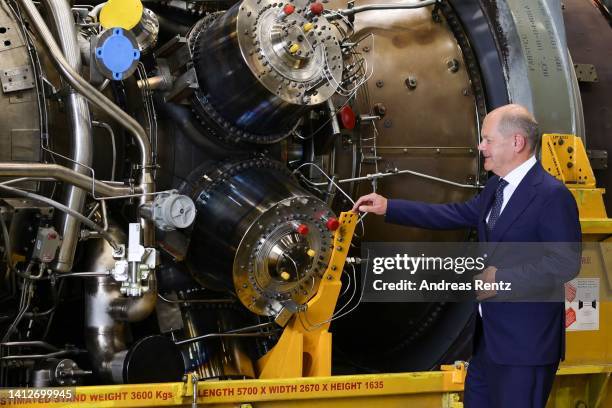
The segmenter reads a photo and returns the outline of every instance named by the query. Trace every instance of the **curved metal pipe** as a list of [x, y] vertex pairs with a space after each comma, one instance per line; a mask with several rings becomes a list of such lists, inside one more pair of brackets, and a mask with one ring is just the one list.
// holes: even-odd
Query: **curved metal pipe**
[[[89, 101], [97, 106], [132, 133], [140, 151], [140, 164], [141, 176], [139, 183], [144, 193], [150, 193], [156, 191], [152, 173], [152, 152], [150, 142], [145, 131], [137, 121], [101, 93], [73, 69], [60, 50], [44, 20], [31, 0], [21, 0], [21, 4], [30, 18], [30, 21], [38, 32], [58, 68], [61, 75], [79, 92]], [[152, 246], [154, 242], [154, 225], [146, 219], [140, 219], [143, 230], [143, 242], [145, 246]], [[145, 194], [141, 199], [141, 204], [152, 201], [153, 197]]]
[[[86, 174], [91, 166], [93, 158], [92, 151], [92, 136], [89, 107], [85, 98], [71, 89], [66, 99], [66, 105], [70, 122], [72, 158], [73, 162], [72, 169], [79, 173]], [[81, 70], [81, 56], [74, 19], [68, 0], [46, 0], [44, 3], [55, 25], [57, 39], [60, 44], [67, 63], [73, 69], [77, 72]], [[74, 258], [79, 237], [80, 221], [76, 218], [66, 213], [61, 214], [59, 229], [63, 238], [54, 269], [61, 272], [67, 272], [72, 269]], [[86, 195], [85, 191], [71, 185], [66, 188], [65, 206], [79, 213], [83, 211]]]
[[115, 318], [120, 321], [133, 322], [140, 321], [148, 317], [155, 308], [158, 290], [154, 273], [151, 272], [148, 279], [149, 290], [140, 297], [139, 298], [129, 297], [125, 297], [115, 298], [111, 304], [108, 312]]
[[[128, 348], [127, 343], [129, 329], [127, 323], [143, 320], [154, 310], [157, 296], [157, 280], [153, 272], [149, 276], [149, 291], [139, 298], [127, 298], [122, 296], [120, 292], [120, 284], [109, 277], [97, 277], [86, 280], [85, 323], [85, 336], [86, 344], [94, 369], [98, 375], [106, 381], [118, 383], [122, 382], [123, 359]], [[91, 262], [86, 266], [89, 271], [100, 273], [105, 272], [114, 266], [113, 250], [105, 241], [97, 240], [91, 242], [87, 252], [87, 258]], [[125, 243], [127, 238], [121, 231], [111, 226], [108, 231], [118, 242]]]
[[[340, 9], [336, 11], [345, 16], [352, 16], [357, 13], [374, 10], [384, 10], [407, 9], [415, 9], [425, 7], [436, 4], [439, 0], [427, 0], [423, 1], [406, 3], [384, 4], [374, 4], [355, 7], [347, 9]], [[342, 17], [332, 14], [325, 16], [330, 20], [334, 20]]]
[[0, 176], [28, 177], [37, 178], [52, 178], [72, 185], [98, 196], [107, 197], [115, 197], [133, 194], [138, 194], [143, 192], [141, 187], [120, 186], [115, 186], [101, 181], [92, 179], [91, 177], [77, 172], [66, 167], [55, 164], [29, 163], [0, 162]]

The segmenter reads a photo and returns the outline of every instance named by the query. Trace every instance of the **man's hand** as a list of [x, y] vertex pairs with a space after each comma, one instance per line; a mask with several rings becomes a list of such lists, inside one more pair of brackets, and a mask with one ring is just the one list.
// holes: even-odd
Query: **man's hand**
[[[495, 283], [497, 267], [493, 266], [489, 266], [481, 273], [474, 276], [474, 280], [480, 280], [484, 283]], [[493, 297], [497, 294], [497, 290], [482, 290], [477, 292], [477, 300], [480, 301]]]
[[375, 193], [370, 193], [370, 194], [360, 197], [356, 202], [352, 210], [354, 212], [358, 211], [363, 212], [373, 213], [379, 215], [385, 215], [387, 208], [387, 199], [384, 197]]

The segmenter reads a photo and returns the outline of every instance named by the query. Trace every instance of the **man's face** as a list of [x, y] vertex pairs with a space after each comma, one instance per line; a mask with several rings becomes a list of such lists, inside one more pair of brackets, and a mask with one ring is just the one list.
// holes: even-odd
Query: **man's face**
[[485, 170], [490, 171], [501, 177], [505, 176], [511, 168], [514, 157], [514, 137], [510, 136], [506, 136], [499, 132], [498, 127], [499, 118], [493, 113], [485, 117], [481, 133], [482, 139], [478, 147], [484, 158], [484, 166]]

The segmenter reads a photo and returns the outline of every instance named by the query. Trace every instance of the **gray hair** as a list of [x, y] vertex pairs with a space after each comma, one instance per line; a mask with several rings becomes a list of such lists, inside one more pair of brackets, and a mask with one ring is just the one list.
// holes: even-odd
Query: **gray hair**
[[509, 105], [508, 109], [504, 109], [501, 113], [498, 126], [500, 132], [506, 136], [513, 134], [518, 133], [525, 137], [529, 146], [530, 152], [535, 152], [540, 143], [540, 132], [538, 123], [530, 112], [525, 108], [519, 105]]

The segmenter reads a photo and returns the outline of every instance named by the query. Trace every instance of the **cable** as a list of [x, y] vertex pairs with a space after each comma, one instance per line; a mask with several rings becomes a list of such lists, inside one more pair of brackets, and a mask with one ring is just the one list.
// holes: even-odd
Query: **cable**
[[10, 240], [10, 236], [8, 230], [4, 217], [5, 213], [0, 211], [0, 221], [4, 243], [4, 247], [5, 255], [7, 266], [7, 270], [5, 278], [8, 282], [10, 279], [10, 272], [16, 272], [11, 259], [12, 248]]
[[0, 188], [22, 197], [33, 199], [45, 203], [78, 219], [84, 224], [96, 231], [107, 240], [110, 245], [116, 250], [120, 247], [111, 235], [101, 227], [83, 215], [76, 211], [71, 209], [60, 203], [47, 197], [8, 186], [0, 182]]
[[294, 175], [297, 172], [303, 167], [308, 165], [314, 167], [321, 172], [321, 174], [329, 180], [331, 184], [335, 186], [353, 205], [355, 205], [355, 201], [335, 182], [332, 178], [328, 176], [326, 172], [320, 168], [317, 164], [308, 162], [309, 163], [304, 163], [297, 167], [293, 172]]
[[[306, 305], [305, 309], [298, 311], [298, 316], [305, 330], [312, 331], [326, 324], [343, 317], [346, 316], [356, 309], [361, 303], [364, 294], [366, 282], [367, 272], [364, 276], [363, 283], [359, 298], [356, 304], [349, 310], [339, 315], [340, 310], [334, 313], [331, 318], [321, 322], [314, 324], [309, 322], [306, 314], [308, 309]], [[368, 270], [369, 260], [369, 250], [366, 260], [366, 271]], [[302, 314], [305, 320], [309, 327], [307, 327], [302, 319]], [[348, 301], [345, 306], [349, 304]]]
[[[323, 174], [346, 198], [351, 202], [354, 207], [355, 201], [341, 188], [339, 186], [327, 173], [314, 163], [303, 163], [295, 169], [292, 173], [293, 175], [297, 172], [303, 167], [307, 165], [313, 166]], [[365, 233], [365, 227], [363, 221], [365, 215], [359, 218], [358, 222], [361, 226], [362, 232], [361, 238]], [[307, 179], [302, 173], [300, 173], [303, 177]]]
[[10, 325], [2, 339], [3, 343], [9, 340], [11, 335], [16, 329], [24, 315], [27, 311], [30, 305], [31, 300], [33, 295], [33, 284], [30, 280], [26, 280], [23, 287], [20, 300], [19, 311], [15, 319], [11, 325]]

